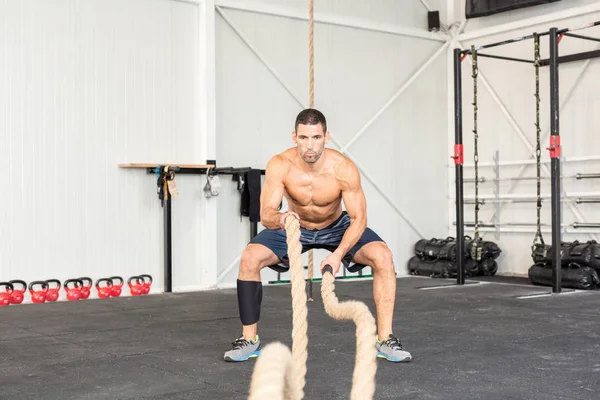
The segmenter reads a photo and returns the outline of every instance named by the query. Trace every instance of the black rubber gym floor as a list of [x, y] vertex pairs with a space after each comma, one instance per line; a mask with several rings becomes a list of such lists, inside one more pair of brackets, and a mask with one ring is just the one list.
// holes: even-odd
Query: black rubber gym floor
[[[223, 353], [240, 332], [235, 289], [217, 291], [2, 307], [0, 313], [0, 399], [246, 399], [254, 362], [228, 363], [222, 361]], [[582, 292], [523, 299], [517, 296], [549, 292], [549, 288], [519, 285], [516, 280], [500, 283], [489, 282], [431, 290], [421, 288], [454, 283], [450, 280], [411, 277], [398, 279], [394, 329], [414, 358], [411, 363], [399, 364], [378, 360], [376, 399], [600, 399], [600, 292]], [[354, 362], [355, 336], [353, 323], [335, 321], [325, 314], [316, 283], [315, 301], [309, 304], [309, 339], [305, 399], [348, 399]], [[260, 331], [262, 342], [281, 341], [291, 347], [291, 303], [290, 286], [265, 286]], [[371, 281], [346, 281], [335, 283], [339, 300], [361, 299], [374, 310]]]

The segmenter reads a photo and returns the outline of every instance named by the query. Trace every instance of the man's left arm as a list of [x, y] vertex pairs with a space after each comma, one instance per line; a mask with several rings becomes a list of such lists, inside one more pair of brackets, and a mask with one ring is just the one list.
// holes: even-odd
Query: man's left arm
[[[339, 245], [332, 255], [340, 260], [334, 267], [334, 275], [339, 270], [341, 260], [358, 241], [366, 228], [367, 224], [366, 201], [364, 193], [361, 185], [360, 174], [354, 163], [349, 160], [338, 170], [338, 180], [341, 186], [342, 198], [347, 212], [351, 221]], [[327, 257], [321, 266], [327, 264]]]

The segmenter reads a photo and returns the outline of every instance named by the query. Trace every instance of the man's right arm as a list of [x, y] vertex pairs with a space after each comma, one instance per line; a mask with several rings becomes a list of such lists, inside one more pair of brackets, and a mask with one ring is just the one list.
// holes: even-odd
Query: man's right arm
[[278, 210], [282, 200], [284, 191], [284, 181], [289, 167], [285, 159], [281, 155], [276, 155], [270, 159], [267, 165], [265, 175], [265, 182], [261, 190], [260, 207], [261, 223], [265, 228], [274, 230], [281, 229], [280, 221], [282, 214]]

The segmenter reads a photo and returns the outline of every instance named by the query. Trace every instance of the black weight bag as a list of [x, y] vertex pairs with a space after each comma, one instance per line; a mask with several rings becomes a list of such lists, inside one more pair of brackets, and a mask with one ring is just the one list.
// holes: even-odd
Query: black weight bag
[[465, 236], [465, 251], [475, 260], [479, 261], [487, 258], [494, 259], [498, 258], [501, 253], [501, 249], [499, 247], [496, 243], [489, 241], [483, 241], [480, 237], [475, 244], [473, 239], [469, 236]]
[[478, 275], [483, 276], [491, 276], [495, 275], [498, 269], [498, 267], [497, 262], [493, 259], [489, 258], [485, 258], [478, 262]]
[[[563, 266], [567, 266], [573, 262], [582, 266], [588, 266], [600, 271], [600, 244], [593, 240], [581, 244], [579, 241], [561, 243], [561, 262]], [[532, 255], [535, 263], [552, 264], [552, 246], [548, 246], [546, 253], [543, 255], [543, 249], [538, 245], [534, 250]], [[539, 246], [539, 251], [537, 251]]]
[[434, 278], [449, 278], [452, 267], [452, 262], [447, 260], [422, 259], [417, 256], [413, 256], [409, 261], [408, 265], [410, 274], [422, 276], [428, 276]]
[[[409, 273], [413, 275], [426, 276], [434, 278], [453, 278], [457, 277], [458, 273], [457, 263], [446, 260], [422, 259], [417, 256], [414, 256], [408, 261]], [[478, 263], [475, 261], [470, 259], [466, 259], [464, 264], [465, 270], [465, 276], [468, 277], [474, 276], [478, 274]]]
[[[415, 245], [415, 254], [420, 257], [434, 260], [439, 259], [448, 260], [452, 261], [456, 260], [456, 243], [455, 238], [449, 237], [445, 239], [439, 239], [435, 238], [429, 239], [420, 239]], [[467, 254], [465, 250], [465, 255]]]
[[[477, 276], [479, 272], [478, 262], [469, 258], [464, 260], [465, 277], [470, 277]], [[448, 271], [449, 271], [450, 278], [456, 278], [458, 275], [458, 262], [453, 262], [450, 267]]]
[[[580, 265], [576, 263], [571, 263], [567, 266], [561, 268], [561, 285], [566, 288], [586, 290], [596, 289], [600, 284], [600, 278], [596, 270], [590, 267]], [[535, 285], [546, 286], [552, 286], [552, 266], [547, 264], [537, 263], [529, 268], [528, 275], [530, 282]]]

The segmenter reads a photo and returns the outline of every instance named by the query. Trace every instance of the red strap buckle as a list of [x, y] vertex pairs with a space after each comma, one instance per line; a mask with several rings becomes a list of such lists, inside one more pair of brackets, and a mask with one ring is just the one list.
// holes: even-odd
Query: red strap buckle
[[462, 165], [464, 162], [463, 144], [455, 144], [454, 147], [454, 156], [449, 157], [453, 159], [454, 159], [455, 165]]
[[561, 153], [560, 148], [561, 150], [560, 141], [560, 136], [558, 135], [551, 135], [550, 138], [550, 147], [546, 149], [550, 151], [550, 158], [559, 158], [561, 154], [559, 153]]

